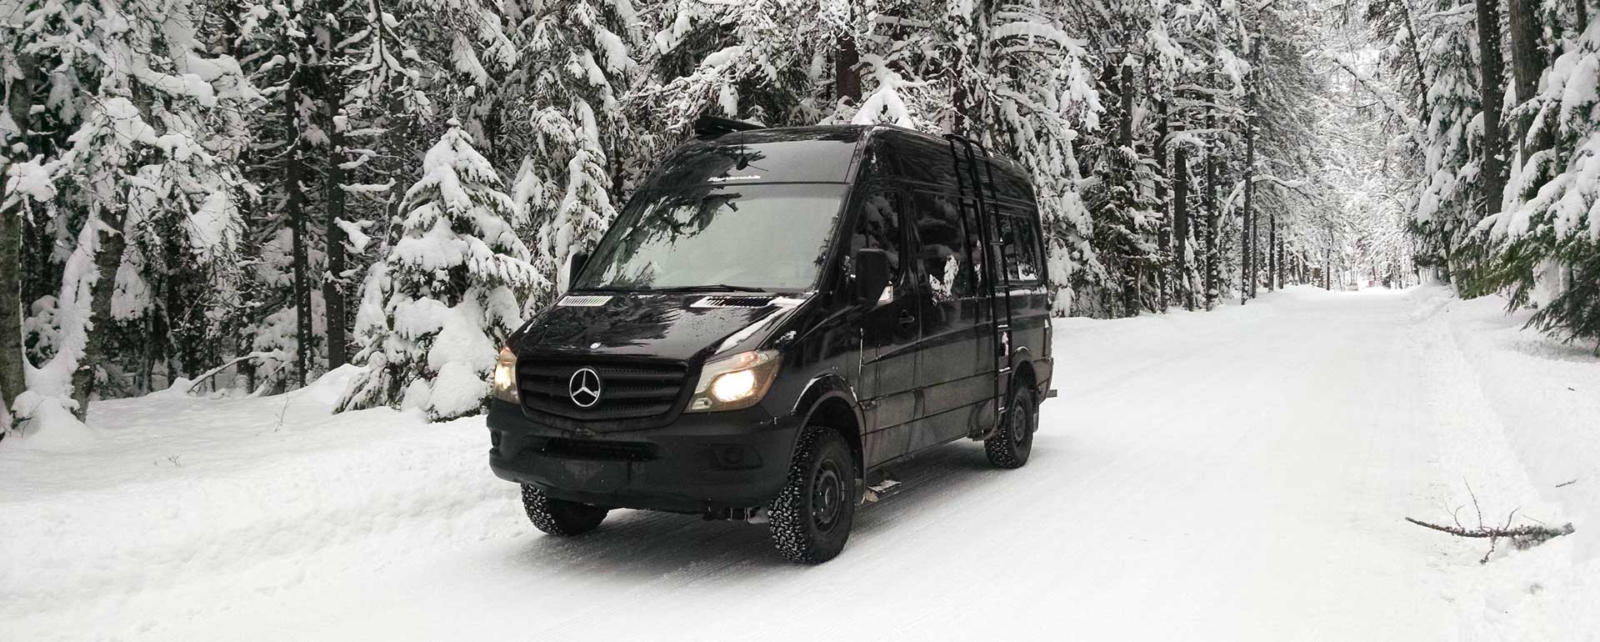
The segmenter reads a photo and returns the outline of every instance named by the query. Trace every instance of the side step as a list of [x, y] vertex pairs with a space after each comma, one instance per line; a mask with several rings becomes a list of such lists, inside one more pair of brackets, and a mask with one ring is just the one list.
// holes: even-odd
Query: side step
[[883, 500], [899, 492], [904, 488], [904, 484], [895, 479], [887, 477], [877, 484], [868, 486], [863, 499], [864, 503], [875, 503]]

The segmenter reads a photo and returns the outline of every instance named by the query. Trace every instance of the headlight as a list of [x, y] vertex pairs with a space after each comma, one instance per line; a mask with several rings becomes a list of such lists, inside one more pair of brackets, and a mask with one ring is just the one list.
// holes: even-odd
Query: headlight
[[768, 390], [777, 373], [780, 359], [776, 351], [751, 351], [707, 363], [703, 368], [686, 412], [707, 412], [748, 408], [759, 402]]
[[493, 373], [492, 381], [493, 395], [497, 399], [515, 404], [520, 403], [520, 396], [517, 388], [516, 373], [516, 357], [509, 347], [503, 347], [498, 354]]

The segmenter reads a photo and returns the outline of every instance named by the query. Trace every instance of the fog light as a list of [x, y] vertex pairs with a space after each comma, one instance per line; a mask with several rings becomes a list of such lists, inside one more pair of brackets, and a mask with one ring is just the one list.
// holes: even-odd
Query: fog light
[[763, 462], [759, 453], [749, 446], [734, 444], [720, 444], [711, 446], [714, 461], [716, 468], [726, 470], [748, 470], [761, 467]]

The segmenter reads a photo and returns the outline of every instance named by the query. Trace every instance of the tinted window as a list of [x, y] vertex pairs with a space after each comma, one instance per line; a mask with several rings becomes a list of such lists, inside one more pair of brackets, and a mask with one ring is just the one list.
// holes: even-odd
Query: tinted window
[[880, 137], [874, 139], [868, 146], [862, 160], [862, 167], [858, 174], [857, 183], [866, 183], [874, 181], [891, 179], [899, 175], [894, 150]]
[[887, 145], [887, 153], [895, 158], [895, 167], [903, 178], [908, 180], [945, 186], [955, 186], [954, 161], [948, 146], [916, 137], [903, 132], [889, 131], [881, 134]]
[[999, 197], [1029, 202], [1035, 202], [1028, 181], [1023, 175], [1008, 167], [1003, 170], [998, 165], [995, 172], [996, 190]]
[[861, 209], [851, 240], [850, 252], [847, 258], [853, 257], [859, 249], [880, 249], [885, 251], [891, 268], [891, 274], [898, 274], [901, 266], [901, 242], [902, 237], [901, 195], [895, 190], [880, 190], [873, 192], [862, 201]]
[[1005, 244], [1007, 275], [1013, 284], [1033, 284], [1041, 281], [1042, 270], [1041, 251], [1031, 213], [1025, 215], [1021, 211], [1007, 209], [1001, 217], [1002, 236]]
[[750, 185], [705, 185], [693, 188], [644, 192], [633, 199], [601, 242], [576, 288], [642, 290], [716, 285], [728, 285], [776, 290], [801, 290], [811, 288], [830, 241], [845, 186], [833, 184], [758, 184]]
[[916, 214], [915, 231], [919, 240], [919, 258], [923, 271], [923, 276], [936, 299], [963, 298], [975, 293], [975, 278], [965, 241], [966, 237], [958, 202], [945, 194], [918, 191], [913, 199]]

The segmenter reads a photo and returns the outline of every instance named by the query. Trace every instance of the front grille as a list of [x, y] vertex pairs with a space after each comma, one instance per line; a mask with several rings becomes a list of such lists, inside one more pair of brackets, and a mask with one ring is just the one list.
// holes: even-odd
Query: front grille
[[[517, 370], [519, 390], [524, 408], [533, 412], [582, 421], [594, 421], [648, 418], [668, 414], [679, 401], [686, 376], [684, 364], [634, 361], [623, 363], [598, 362], [580, 359], [534, 357], [519, 360]], [[584, 367], [593, 369], [602, 381], [599, 401], [587, 408], [580, 406], [570, 397], [569, 384], [574, 374]]]
[[646, 443], [607, 441], [577, 440], [561, 438], [550, 438], [538, 452], [547, 456], [566, 459], [645, 462], [656, 459], [655, 446]]

